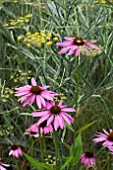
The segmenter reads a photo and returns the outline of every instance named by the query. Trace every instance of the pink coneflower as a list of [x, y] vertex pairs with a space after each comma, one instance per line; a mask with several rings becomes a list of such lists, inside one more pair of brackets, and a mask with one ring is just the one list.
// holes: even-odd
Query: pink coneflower
[[41, 117], [38, 122], [38, 126], [39, 125], [46, 120], [47, 120], [47, 126], [51, 123], [53, 122], [53, 124], [56, 131], [59, 127], [62, 129], [63, 129], [67, 126], [65, 126], [65, 122], [69, 123], [67, 124], [71, 124], [75, 121], [74, 120], [71, 116], [64, 112], [75, 112], [75, 109], [73, 108], [67, 108], [67, 107], [62, 105], [62, 101], [60, 101], [60, 102], [57, 106], [54, 101], [49, 102], [51, 103], [46, 103], [45, 111], [34, 112], [32, 113], [33, 117]]
[[69, 55], [75, 54], [77, 57], [80, 53], [81, 52], [82, 54], [86, 54], [86, 55], [90, 53], [92, 53], [92, 51], [93, 49], [100, 50], [100, 48], [93, 44], [98, 41], [96, 40], [91, 40], [89, 41], [82, 38], [75, 37], [77, 38], [71, 37], [66, 37], [64, 38], [68, 41], [61, 42], [57, 42], [56, 45], [59, 46], [64, 47], [57, 53], [59, 54], [63, 54], [67, 52], [68, 51], [69, 51], [68, 54]]
[[13, 157], [17, 157], [17, 158], [23, 155], [22, 152], [21, 148], [20, 147], [16, 145], [12, 145], [10, 149], [9, 155], [12, 155]]
[[[112, 145], [113, 147], [113, 130], [111, 129], [110, 128], [110, 133], [109, 133], [104, 129], [103, 128], [104, 133], [97, 132], [96, 136], [97, 137], [92, 140], [96, 143], [101, 142], [103, 142], [102, 146], [107, 147], [108, 147], [109, 151], [110, 150], [113, 150], [112, 147], [113, 149]], [[110, 149], [110, 148], [111, 148], [112, 149]]]
[[2, 163], [0, 158], [0, 170], [7, 170], [7, 167], [10, 167], [10, 165]]
[[81, 162], [82, 162], [84, 166], [89, 167], [93, 167], [95, 164], [95, 158], [93, 152], [86, 152], [82, 154], [81, 158]]
[[23, 103], [23, 107], [24, 107], [28, 104], [31, 104], [31, 106], [34, 102], [36, 98], [36, 102], [39, 108], [41, 108], [41, 107], [46, 105], [46, 103], [45, 99], [50, 100], [52, 101], [55, 95], [56, 97], [58, 94], [54, 92], [46, 90], [46, 89], [50, 87], [51, 86], [38, 86], [36, 81], [33, 77], [31, 80], [31, 84], [33, 85], [26, 85], [22, 87], [16, 88], [14, 89], [18, 91], [15, 92], [15, 96], [23, 96], [17, 101], [21, 101], [19, 102]]
[[32, 124], [26, 131], [26, 134], [29, 134], [31, 136], [38, 137], [39, 136], [39, 132], [38, 132], [40, 128], [40, 134], [43, 135], [41, 134], [46, 134], [52, 132], [53, 132], [53, 128], [51, 124], [50, 123], [47, 127], [47, 121], [46, 120], [43, 122], [38, 126], [38, 124], [36, 123]]

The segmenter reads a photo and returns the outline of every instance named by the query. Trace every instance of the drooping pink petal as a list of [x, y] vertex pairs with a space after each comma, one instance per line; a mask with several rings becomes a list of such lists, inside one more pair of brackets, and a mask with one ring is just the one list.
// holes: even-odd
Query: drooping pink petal
[[41, 95], [37, 97], [39, 98], [42, 105], [45, 106], [46, 106], [46, 103], [42, 96]]
[[36, 101], [37, 105], [39, 108], [40, 110], [41, 108], [41, 103], [40, 96], [38, 94], [36, 97]]
[[47, 126], [53, 121], [54, 115], [51, 115], [48, 120], [47, 122]]
[[69, 124], [73, 123], [74, 121], [74, 120], [71, 116], [71, 118], [64, 113], [62, 112], [61, 114], [65, 121]]
[[41, 96], [48, 100], [53, 100], [53, 98], [46, 94], [44, 93], [46, 92], [42, 91]]
[[35, 95], [31, 95], [30, 100], [31, 101], [29, 101], [31, 105], [33, 104], [35, 99]]
[[79, 50], [77, 48], [75, 51], [76, 56], [80, 55], [79, 54]]
[[61, 128], [61, 129], [65, 128], [64, 118], [63, 120], [62, 116], [58, 115], [57, 116], [57, 120], [59, 121], [59, 125]]
[[63, 48], [57, 53], [59, 54], [63, 54], [68, 51], [71, 47], [72, 46], [68, 46], [68, 47]]
[[59, 126], [59, 122], [56, 116], [55, 115], [54, 124], [55, 131], [57, 131], [57, 130]]
[[48, 117], [51, 115], [49, 114], [42, 116], [37, 123], [38, 126], [43, 122], [48, 119]]
[[91, 42], [85, 42], [85, 44], [90, 46], [95, 49], [100, 50], [100, 48], [95, 45]]

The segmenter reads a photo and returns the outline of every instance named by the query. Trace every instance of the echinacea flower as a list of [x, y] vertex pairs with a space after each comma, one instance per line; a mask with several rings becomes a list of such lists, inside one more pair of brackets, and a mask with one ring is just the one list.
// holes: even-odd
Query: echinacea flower
[[97, 137], [92, 140], [96, 143], [101, 142], [103, 142], [102, 146], [106, 147], [110, 150], [113, 151], [113, 131], [111, 128], [109, 134], [104, 128], [103, 131], [104, 133], [97, 132], [96, 136]]
[[88, 55], [87, 54], [89, 55], [89, 53], [92, 53], [94, 49], [99, 50], [101, 49], [95, 45], [93, 44], [98, 41], [96, 40], [91, 40], [89, 41], [82, 38], [76, 37], [77, 38], [71, 37], [63, 37], [68, 41], [61, 42], [57, 42], [56, 45], [59, 46], [64, 47], [57, 53], [59, 54], [63, 54], [67, 52], [68, 51], [69, 51], [68, 54], [69, 55], [75, 54], [77, 57], [80, 53], [81, 52], [84, 56], [84, 54]]
[[23, 103], [23, 107], [24, 107], [28, 104], [31, 104], [31, 106], [34, 102], [36, 98], [36, 102], [39, 108], [41, 108], [41, 107], [46, 105], [46, 103], [45, 99], [52, 101], [55, 95], [56, 97], [58, 94], [54, 92], [46, 90], [46, 89], [50, 87], [51, 86], [38, 86], [36, 81], [33, 77], [31, 80], [31, 85], [26, 85], [22, 87], [16, 88], [14, 89], [18, 91], [15, 92], [15, 96], [23, 96], [17, 101], [21, 101], [19, 102]]
[[72, 124], [74, 121], [74, 119], [68, 114], [65, 112], [75, 112], [75, 109], [73, 108], [67, 108], [67, 107], [62, 105], [62, 101], [61, 100], [57, 106], [55, 103], [55, 101], [51, 101], [50, 103], [46, 103], [45, 111], [40, 111], [34, 112], [32, 113], [33, 117], [42, 117], [39, 120], [37, 124], [40, 125], [42, 123], [46, 120], [47, 120], [47, 126], [53, 122], [54, 127], [55, 131], [60, 127], [62, 129], [66, 128], [65, 123], [66, 122], [68, 124]]
[[84, 153], [83, 153], [81, 157], [81, 161], [85, 167], [93, 167], [95, 164], [95, 158], [93, 152], [86, 152]]
[[17, 158], [23, 155], [22, 152], [21, 148], [20, 147], [16, 145], [12, 145], [10, 149], [9, 155], [13, 155], [12, 156]]
[[38, 124], [36, 123], [32, 124], [26, 131], [26, 134], [29, 134], [31, 136], [38, 137], [39, 135], [39, 129], [40, 131], [41, 136], [42, 134], [46, 134], [52, 132], [53, 132], [53, 128], [51, 124], [50, 123], [47, 127], [47, 121], [46, 120], [43, 122], [38, 126]]
[[2, 163], [0, 158], [0, 170], [7, 170], [8, 167], [10, 167], [10, 165]]

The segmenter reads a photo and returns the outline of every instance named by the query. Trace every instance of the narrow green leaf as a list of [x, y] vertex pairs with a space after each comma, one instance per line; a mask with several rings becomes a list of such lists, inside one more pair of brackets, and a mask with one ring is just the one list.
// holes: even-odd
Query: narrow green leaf
[[82, 132], [97, 122], [98, 121], [94, 121], [92, 122], [88, 124], [87, 124], [81, 128], [76, 132], [78, 134]]
[[60, 170], [63, 170], [68, 164], [69, 166], [69, 164], [71, 161], [73, 157], [72, 156], [68, 158], [65, 163], [61, 166]]
[[45, 164], [43, 164], [37, 160], [28, 155], [24, 153], [23, 153], [26, 158], [31, 164], [31, 165], [37, 169], [38, 170], [42, 170], [46, 169], [49, 170], [53, 170], [53, 169], [50, 165], [43, 163]]
[[70, 153], [74, 158], [75, 156], [74, 163], [77, 163], [79, 160], [83, 151], [83, 147], [82, 143], [81, 132], [74, 141], [73, 145], [71, 146]]

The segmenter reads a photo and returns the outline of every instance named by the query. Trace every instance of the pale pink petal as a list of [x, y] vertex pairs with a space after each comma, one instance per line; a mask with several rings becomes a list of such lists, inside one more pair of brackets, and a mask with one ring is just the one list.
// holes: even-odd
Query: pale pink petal
[[65, 37], [63, 38], [69, 41], [72, 41], [76, 39], [77, 38], [71, 37]]
[[38, 122], [37, 123], [38, 126], [43, 122], [48, 119], [48, 117], [51, 115], [49, 114], [46, 115], [40, 118]]
[[104, 128], [103, 130], [106, 135], [110, 135], [109, 134]]
[[53, 100], [53, 98], [49, 96], [49, 95], [44, 93], [44, 91], [42, 91], [41, 96], [48, 100]]
[[41, 117], [46, 115], [50, 112], [48, 111], [42, 111], [40, 112], [36, 111], [38, 112], [33, 112], [32, 115], [34, 117], [40, 117], [41, 115]]
[[65, 128], [64, 118], [63, 120], [62, 116], [58, 115], [57, 114], [57, 118], [59, 122], [59, 124], [61, 128], [61, 129]]
[[73, 108], [62, 108], [61, 111], [66, 112], [75, 112], [77, 111]]
[[62, 105], [63, 101], [60, 101], [58, 105], [60, 108]]
[[[2, 163], [3, 166], [9, 167], [10, 165]], [[1, 163], [1, 162], [0, 161], [0, 163]]]
[[38, 100], [40, 100], [41, 105], [46, 106], [46, 103], [44, 99], [41, 95], [38, 95]]
[[80, 55], [79, 54], [79, 50], [78, 49], [76, 50], [75, 51], [76, 56]]
[[95, 49], [99, 50], [101, 49], [92, 43], [90, 42], [85, 42], [85, 44], [90, 46]]
[[56, 44], [57, 46], [61, 46], [64, 47], [69, 46], [73, 44], [73, 42], [69, 41], [66, 41], [62, 42], [57, 42]]
[[42, 87], [38, 86], [43, 90], [46, 89], [52, 87], [50, 86], [40, 86]]
[[29, 85], [25, 85], [25, 86], [17, 88], [15, 88], [15, 90], [19, 91], [15, 93], [21, 92], [29, 89], [33, 86]]
[[53, 121], [54, 115], [51, 115], [48, 120], [47, 122], [47, 126]]
[[74, 121], [73, 117], [72, 117], [68, 114], [64, 112], [63, 111], [63, 116], [64, 114], [67, 118], [68, 116], [68, 118], [72, 124]]
[[17, 93], [17, 94], [14, 95], [16, 96], [20, 96], [24, 95], [29, 94], [29, 90], [26, 91]]
[[59, 127], [59, 123], [57, 117], [55, 115], [54, 124], [55, 131], [57, 131], [58, 127]]
[[36, 82], [35, 78], [31, 78], [31, 83], [33, 86], [37, 86], [37, 82]]
[[0, 170], [7, 170], [7, 169], [0, 165]]
[[55, 106], [55, 101], [52, 101], [50, 102], [51, 106]]
[[21, 102], [21, 103], [27, 99], [27, 96], [23, 96], [17, 100]]
[[74, 122], [74, 120], [70, 115], [70, 117], [65, 114], [66, 113], [61, 112], [61, 115], [68, 124], [70, 124]]
[[68, 51], [71, 47], [72, 46], [68, 46], [68, 47], [63, 48], [57, 53], [59, 54], [63, 54]]
[[9, 155], [12, 155], [13, 151], [12, 153], [12, 150], [10, 150]]
[[33, 104], [35, 99], [35, 95], [31, 95], [30, 97], [30, 101], [29, 101], [31, 105]]
[[37, 105], [39, 108], [40, 110], [41, 108], [41, 103], [40, 96], [38, 95], [36, 95], [36, 101]]

